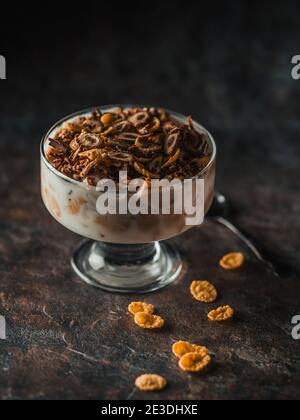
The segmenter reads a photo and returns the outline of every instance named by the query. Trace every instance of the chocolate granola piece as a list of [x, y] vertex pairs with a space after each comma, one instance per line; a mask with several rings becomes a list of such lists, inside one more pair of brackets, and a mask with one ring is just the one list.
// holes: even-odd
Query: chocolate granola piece
[[129, 133], [135, 130], [134, 129], [134, 128], [130, 122], [126, 120], [122, 120], [122, 121], [117, 122], [112, 126], [113, 130], [112, 132], [115, 133]]
[[49, 139], [49, 145], [58, 151], [64, 153], [66, 152], [66, 148], [59, 140], [53, 139]]
[[150, 172], [155, 173], [160, 173], [163, 162], [163, 157], [161, 156], [157, 156], [151, 160], [149, 164], [149, 168]]
[[166, 155], [171, 156], [176, 150], [179, 146], [179, 144], [182, 138], [182, 134], [179, 129], [176, 129], [176, 131], [173, 131], [166, 135], [164, 146], [164, 151]]
[[83, 132], [76, 140], [78, 144], [83, 146], [87, 148], [96, 148], [101, 146], [102, 144], [103, 146], [103, 138], [99, 135], [91, 133], [87, 133]]
[[158, 118], [154, 117], [150, 122], [143, 127], [139, 129], [139, 131], [142, 135], [146, 134], [145, 135], [157, 132], [159, 129], [161, 125], [160, 121]]
[[109, 159], [116, 161], [132, 163], [134, 159], [132, 154], [119, 152], [111, 152], [109, 155]]
[[146, 125], [149, 121], [151, 117], [147, 111], [142, 111], [135, 113], [131, 116], [128, 119], [131, 124], [133, 124], [136, 128], [140, 128]]

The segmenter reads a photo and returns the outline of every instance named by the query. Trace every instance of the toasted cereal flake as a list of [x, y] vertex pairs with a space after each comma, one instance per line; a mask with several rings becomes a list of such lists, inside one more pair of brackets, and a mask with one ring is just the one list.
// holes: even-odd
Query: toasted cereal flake
[[217, 292], [216, 288], [212, 284], [207, 281], [193, 281], [191, 284], [190, 289], [191, 293], [195, 299], [201, 302], [209, 303], [214, 302], [217, 298]]
[[165, 388], [167, 384], [167, 382], [165, 378], [159, 375], [155, 374], [144, 374], [137, 378], [135, 382], [136, 387], [143, 391], [159, 391]]
[[150, 304], [143, 302], [132, 302], [128, 307], [128, 311], [133, 315], [134, 315], [139, 312], [145, 312], [151, 314], [155, 313], [154, 312], [154, 306], [151, 304]]
[[189, 353], [193, 352], [202, 354], [203, 356], [209, 353], [209, 350], [205, 347], [193, 344], [189, 342], [184, 341], [180, 341], [173, 344], [172, 349], [173, 352], [176, 357], [180, 358], [186, 354]]
[[155, 315], [150, 314], [146, 312], [139, 312], [135, 314], [134, 319], [135, 323], [142, 328], [147, 329], [158, 329], [162, 328], [164, 324], [164, 320], [160, 317]]
[[241, 253], [232, 253], [225, 255], [220, 261], [220, 266], [225, 269], [228, 270], [235, 270], [239, 268], [244, 264], [245, 258], [243, 254]]
[[211, 321], [220, 322], [228, 320], [232, 318], [234, 314], [234, 310], [228, 305], [226, 306], [220, 307], [212, 311], [208, 314], [208, 317]]
[[195, 352], [191, 352], [186, 354], [180, 359], [179, 363], [179, 367], [183, 370], [187, 372], [191, 372], [194, 373], [202, 371], [211, 363], [211, 357], [207, 354], [203, 354]]

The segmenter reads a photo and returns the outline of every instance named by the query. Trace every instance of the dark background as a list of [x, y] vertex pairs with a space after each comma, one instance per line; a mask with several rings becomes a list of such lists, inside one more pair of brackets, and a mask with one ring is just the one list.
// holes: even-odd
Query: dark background
[[[162, 398], [300, 398], [300, 375], [299, 344], [290, 339], [290, 317], [300, 312], [298, 279], [292, 278], [275, 280], [258, 267], [254, 257], [248, 254], [250, 265], [238, 281], [228, 274], [226, 280], [231, 292], [222, 296], [240, 308], [242, 323], [230, 327], [227, 334], [201, 323], [201, 330], [211, 347], [219, 347], [218, 362], [210, 377], [194, 382], [166, 365], [170, 336], [162, 339], [166, 359], [151, 366], [145, 347], [141, 357], [125, 349], [140, 345], [140, 336], [124, 318], [124, 309], [130, 299], [101, 294], [82, 285], [70, 271], [67, 261], [77, 239], [53, 221], [42, 206], [39, 190], [39, 141], [49, 126], [65, 115], [89, 106], [117, 103], [140, 103], [169, 108], [192, 116], [214, 133], [218, 148], [218, 188], [228, 195], [234, 212], [234, 220], [250, 231], [268, 247], [296, 266], [300, 266], [299, 228], [300, 194], [300, 134], [299, 111], [300, 83], [291, 78], [291, 57], [300, 53], [299, 4], [289, 1], [233, 1], [204, 3], [190, 0], [130, 3], [88, 1], [81, 4], [70, 3], [34, 5], [15, 3], [8, 9], [1, 4], [0, 53], [7, 58], [7, 81], [0, 80], [0, 313], [6, 315], [10, 329], [9, 342], [0, 342], [0, 397], [9, 398], [146, 398], [141, 393], [130, 393], [134, 377], [145, 368], [160, 370], [174, 381]], [[222, 274], [215, 269], [219, 257], [226, 251], [243, 247], [229, 232], [208, 223], [201, 233], [191, 231], [179, 241], [188, 259], [190, 269], [184, 286], [151, 297], [155, 304], [168, 308], [168, 317], [176, 318], [177, 310], [190, 306], [190, 300], [183, 292], [193, 276], [213, 276], [222, 284]], [[199, 339], [192, 316], [182, 309], [177, 331], [171, 331], [172, 337]], [[62, 329], [74, 347], [100, 361], [96, 364], [66, 350], [61, 339]], [[85, 327], [94, 321], [94, 312], [107, 319], [107, 326], [88, 336]], [[158, 343], [152, 338], [142, 344], [154, 350]], [[106, 350], [97, 357], [104, 340], [108, 340]], [[73, 332], [67, 325], [73, 319], [78, 328]], [[107, 315], [104, 308], [109, 306], [113, 312]]]

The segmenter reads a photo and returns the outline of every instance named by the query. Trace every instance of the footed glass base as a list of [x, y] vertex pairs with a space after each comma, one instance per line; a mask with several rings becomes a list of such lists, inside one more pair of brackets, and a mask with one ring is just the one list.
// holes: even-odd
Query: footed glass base
[[183, 264], [179, 253], [174, 247], [167, 243], [155, 243], [143, 245], [123, 245], [103, 243], [89, 240], [82, 243], [76, 251], [72, 259], [72, 266], [76, 274], [87, 283], [94, 286], [110, 292], [139, 294], [152, 292], [168, 286], [179, 278], [183, 268]]

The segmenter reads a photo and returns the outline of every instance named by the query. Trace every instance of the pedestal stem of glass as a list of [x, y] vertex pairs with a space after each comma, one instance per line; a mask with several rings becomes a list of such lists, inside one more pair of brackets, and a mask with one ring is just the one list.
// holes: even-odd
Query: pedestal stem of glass
[[72, 259], [72, 266], [76, 273], [87, 283], [110, 292], [127, 293], [146, 293], [154, 291], [167, 286], [178, 278], [183, 268], [181, 257], [177, 249], [168, 243], [163, 242], [159, 242], [140, 245], [126, 245], [105, 243], [88, 240], [82, 243], [76, 251]]

